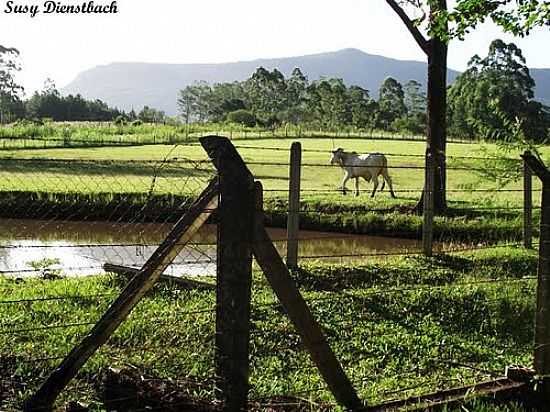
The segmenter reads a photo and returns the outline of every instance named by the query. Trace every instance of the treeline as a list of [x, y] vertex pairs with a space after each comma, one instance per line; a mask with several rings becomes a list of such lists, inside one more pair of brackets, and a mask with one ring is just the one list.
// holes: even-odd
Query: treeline
[[119, 123], [135, 122], [152, 123], [160, 123], [166, 120], [165, 112], [145, 106], [137, 113], [133, 110], [126, 112], [117, 108], [110, 107], [100, 99], [88, 100], [79, 95], [62, 96], [52, 82], [46, 81], [44, 90], [35, 92], [28, 100], [22, 100], [16, 95], [4, 99], [5, 103], [0, 106], [0, 123], [7, 123], [24, 119], [39, 123], [46, 119], [54, 121], [113, 121]]
[[[287, 78], [277, 69], [270, 71], [260, 66], [246, 81], [210, 85], [204, 81], [188, 86], [179, 92], [178, 105], [182, 117], [186, 123], [199, 122], [233, 122], [248, 126], [277, 127], [286, 123], [327, 130], [337, 130], [344, 126], [352, 126], [363, 129], [379, 129], [424, 134], [426, 129], [426, 98], [420, 83], [412, 79], [404, 85], [390, 77], [381, 84], [377, 101], [371, 96], [369, 91], [356, 85], [348, 86], [340, 79], [326, 78], [310, 82], [298, 67]], [[491, 45], [487, 57], [474, 56], [470, 62], [468, 68], [447, 90], [448, 100], [447, 125], [450, 136], [471, 139], [481, 138], [506, 139], [510, 137], [511, 123], [528, 139], [540, 142], [549, 137], [550, 119], [550, 109], [534, 99], [535, 82], [531, 77], [520, 49], [512, 43], [508, 44], [496, 39]]]
[[226, 121], [243, 124], [247, 126], [277, 127], [284, 123], [297, 124], [328, 130], [337, 129], [344, 126], [353, 126], [361, 128], [396, 130], [406, 129], [414, 133], [422, 133], [426, 125], [426, 98], [419, 82], [412, 80], [403, 85], [393, 78], [387, 78], [380, 87], [378, 101], [371, 97], [369, 91], [356, 85], [348, 86], [340, 79], [322, 79], [310, 82], [299, 68], [295, 68], [287, 79], [277, 68], [270, 71], [260, 66], [246, 81], [210, 85], [205, 82], [199, 82], [189, 86], [179, 92], [178, 105], [182, 117], [185, 123], [200, 122], [222, 122]]

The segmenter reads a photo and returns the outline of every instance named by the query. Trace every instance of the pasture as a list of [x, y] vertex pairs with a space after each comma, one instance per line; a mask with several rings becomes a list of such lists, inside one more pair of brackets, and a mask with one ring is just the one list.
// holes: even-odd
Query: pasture
[[[424, 142], [361, 139], [303, 138], [301, 142], [303, 147], [301, 197], [302, 227], [310, 229], [419, 237], [420, 219], [413, 210], [423, 187], [423, 155], [425, 148]], [[66, 148], [1, 151], [0, 190], [6, 192], [39, 193], [42, 199], [50, 197], [53, 209], [59, 202], [56, 197], [73, 197], [78, 204], [78, 196], [84, 196], [86, 202], [100, 204], [115, 195], [125, 194], [129, 201], [139, 204], [165, 195], [188, 197], [193, 195], [207, 179], [213, 175], [213, 170], [202, 148], [196, 144], [150, 145], [127, 147]], [[450, 208], [446, 216], [436, 218], [436, 231], [439, 238], [447, 236], [457, 241], [479, 241], [489, 235], [489, 240], [508, 239], [517, 241], [521, 224], [522, 186], [521, 178], [496, 190], [496, 182], [484, 176], [480, 172], [484, 167], [490, 171], [499, 168], [477, 158], [483, 156], [480, 145], [449, 143], [448, 148], [447, 193]], [[289, 147], [294, 139], [235, 139], [235, 144], [254, 175], [263, 183], [267, 201], [266, 210], [273, 226], [282, 226], [286, 217], [288, 191]], [[373, 200], [369, 197], [372, 185], [361, 182], [362, 196], [344, 195], [335, 189], [340, 185], [343, 173], [339, 167], [329, 165], [330, 153], [334, 146], [363, 153], [378, 151], [386, 154], [397, 197], [391, 200], [388, 191], [379, 192]], [[538, 204], [540, 196], [540, 184], [534, 179], [534, 205]], [[490, 152], [494, 149], [494, 145], [488, 144], [484, 147]], [[535, 210], [535, 220], [539, 213]]]
[[[506, 365], [532, 365], [537, 253], [510, 243], [521, 239], [522, 209], [521, 179], [496, 190], [495, 182], [480, 173], [480, 169], [497, 170], [479, 158], [485, 155], [479, 144], [449, 143], [448, 148], [448, 212], [435, 220], [436, 237], [460, 248], [464, 247], [478, 250], [437, 255], [432, 258], [417, 256], [364, 257], [352, 263], [336, 265], [310, 259], [291, 274], [361, 398], [371, 404], [483, 381], [502, 374]], [[57, 220], [110, 220], [122, 222], [174, 221], [215, 173], [202, 148], [191, 141], [177, 144], [143, 144], [128, 146], [4, 148], [0, 153], [0, 216]], [[419, 237], [422, 218], [413, 211], [423, 186], [425, 142], [358, 138], [249, 138], [232, 141], [256, 178], [264, 184], [267, 224], [284, 227], [287, 213], [289, 146], [298, 139], [302, 144], [302, 186], [300, 210], [302, 228], [392, 236]], [[190, 405], [197, 410], [216, 410], [214, 381], [215, 295], [212, 291], [181, 290], [174, 284], [159, 283], [102, 349], [91, 358], [59, 401], [79, 400], [88, 404], [93, 411], [112, 410], [116, 402], [134, 402], [153, 410], [171, 410], [161, 402]], [[114, 274], [82, 278], [28, 278], [0, 277], [0, 368], [4, 410], [16, 410], [75, 344], [82, 339], [127, 282]], [[293, 327], [258, 267], [253, 275], [250, 409], [285, 411], [338, 410]], [[385, 152], [398, 199], [391, 199], [387, 190], [370, 199], [371, 186], [361, 182], [364, 193], [357, 197], [337, 191], [343, 174], [340, 168], [329, 165], [330, 151], [337, 147], [362, 152]], [[129, 393], [108, 393], [113, 368], [138, 389]], [[513, 412], [524, 410], [514, 405], [492, 406], [478, 403], [468, 404], [468, 410]], [[534, 178], [534, 205], [539, 206], [540, 184]], [[140, 384], [148, 385], [146, 394], [138, 390]], [[534, 221], [539, 219], [539, 210], [534, 210]], [[139, 233], [134, 250], [139, 253]]]
[[[254, 174], [263, 182], [265, 189], [276, 192], [288, 190], [288, 173], [289, 149], [292, 141], [300, 141], [304, 150], [302, 180], [305, 193], [309, 196], [320, 196], [315, 191], [332, 191], [338, 187], [343, 174], [338, 167], [329, 165], [330, 151], [337, 147], [364, 153], [378, 151], [387, 155], [390, 171], [397, 190], [402, 192], [400, 202], [416, 199], [423, 186], [423, 156], [425, 149], [425, 142], [360, 139], [330, 138], [275, 139], [266, 138], [262, 139], [238, 139], [233, 142]], [[75, 174], [87, 179], [94, 176], [86, 173], [87, 161], [132, 162], [152, 162], [149, 167], [157, 166], [164, 160], [198, 161], [208, 159], [200, 145], [192, 144], [150, 145], [122, 147], [65, 148], [22, 150], [5, 150], [0, 153], [2, 159], [43, 159], [64, 161], [77, 160], [83, 162], [79, 169], [67, 168], [68, 187], [72, 190], [78, 190], [78, 185], [70, 186], [71, 177], [77, 180]], [[496, 202], [509, 203], [520, 201], [521, 193], [504, 193], [497, 196], [468, 192], [468, 189], [490, 189], [495, 187], [495, 183], [482, 178], [476, 171], [483, 166], [484, 160], [469, 157], [483, 156], [480, 144], [465, 144], [449, 143], [448, 148], [448, 188], [450, 201], [486, 201], [490, 198]], [[21, 170], [20, 181], [15, 176], [12, 182], [2, 182], [2, 189], [8, 189], [17, 184], [19, 189], [31, 189], [43, 184], [42, 189], [57, 190], [54, 181], [48, 182], [49, 173], [55, 170], [35, 170]], [[118, 176], [131, 179], [135, 170], [123, 164], [119, 170], [105, 168], [106, 176], [111, 171]], [[148, 188], [147, 179], [134, 179], [125, 191], [143, 191]], [[81, 191], [102, 190], [95, 185], [82, 186]], [[517, 189], [521, 187], [521, 181], [503, 187], [507, 189]], [[357, 199], [337, 197], [345, 203], [356, 203]], [[194, 166], [183, 163], [179, 168], [192, 170]], [[494, 149], [494, 144], [483, 144], [490, 151]], [[381, 196], [376, 202], [385, 202], [387, 196]], [[170, 187], [160, 187], [159, 192], [168, 191]], [[550, 149], [545, 148], [543, 154], [550, 155]], [[63, 174], [58, 164], [57, 172]], [[453, 192], [465, 189], [465, 193]], [[33, 168], [33, 164], [29, 162], [29, 169]], [[362, 203], [370, 200], [361, 198]], [[364, 181], [361, 188], [366, 189]], [[127, 169], [126, 175], [123, 166]]]

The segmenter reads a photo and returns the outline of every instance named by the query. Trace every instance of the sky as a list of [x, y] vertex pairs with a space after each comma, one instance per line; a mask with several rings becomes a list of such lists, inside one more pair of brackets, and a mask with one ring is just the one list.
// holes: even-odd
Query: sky
[[[23, 68], [17, 79], [26, 89], [27, 94], [42, 88], [46, 78], [52, 78], [58, 87], [63, 87], [75, 78], [78, 73], [96, 66], [116, 62], [199, 63], [219, 63], [277, 57], [285, 57], [333, 51], [345, 48], [356, 48], [369, 53], [400, 59], [426, 61], [425, 57], [404, 26], [384, 0], [232, 0], [117, 0], [118, 14], [101, 15], [37, 14], [34, 18], [27, 14], [6, 13], [9, 0], [0, 0], [0, 45], [18, 48], [21, 53], [20, 62]], [[550, 32], [548, 28], [534, 30], [527, 38], [514, 38], [487, 22], [468, 35], [464, 41], [453, 41], [450, 46], [448, 62], [451, 69], [464, 70], [473, 54], [486, 55], [489, 43], [496, 38], [515, 42], [523, 51], [529, 67], [550, 68]], [[38, 5], [42, 11], [44, 0], [11, 0], [13, 5]], [[62, 0], [64, 4], [81, 4], [83, 0]], [[110, 4], [112, 0], [94, 0], [100, 4]]]

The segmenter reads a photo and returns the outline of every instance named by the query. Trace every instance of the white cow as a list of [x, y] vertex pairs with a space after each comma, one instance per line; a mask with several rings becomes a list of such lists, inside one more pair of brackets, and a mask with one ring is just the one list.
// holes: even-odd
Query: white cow
[[381, 190], [383, 190], [386, 182], [388, 183], [391, 195], [394, 199], [396, 197], [393, 191], [392, 182], [387, 169], [387, 158], [381, 153], [359, 154], [355, 152], [345, 152], [342, 148], [332, 151], [332, 156], [330, 162], [333, 165], [337, 164], [344, 170], [345, 174], [343, 179], [341, 188], [344, 194], [347, 192], [346, 183], [351, 178], [355, 178], [356, 195], [359, 196], [359, 178], [363, 177], [368, 183], [372, 178], [374, 186], [371, 196], [373, 198], [379, 185], [378, 176], [382, 174], [383, 180], [383, 184]]

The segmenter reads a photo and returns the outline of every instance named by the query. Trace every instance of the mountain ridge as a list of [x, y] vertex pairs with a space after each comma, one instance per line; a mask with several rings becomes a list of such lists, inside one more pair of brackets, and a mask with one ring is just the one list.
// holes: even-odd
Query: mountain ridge
[[[290, 57], [266, 58], [225, 63], [189, 63], [185, 64], [169, 63], [119, 62], [96, 66], [79, 73], [76, 78], [61, 90], [63, 94], [80, 94], [85, 98], [102, 100], [111, 106], [126, 110], [138, 110], [145, 105], [163, 110], [170, 115], [177, 114], [177, 92], [193, 82], [202, 80], [212, 83], [238, 81], [246, 80], [260, 65], [270, 70], [276, 67], [287, 77], [296, 66], [312, 81], [324, 77], [342, 78], [347, 85], [358, 85], [369, 90], [372, 97], [377, 99], [379, 86], [386, 77], [392, 76], [402, 83], [414, 79], [425, 85], [427, 72], [427, 63], [413, 60], [403, 60], [366, 53], [357, 49], [347, 48], [335, 51]], [[550, 103], [550, 69], [531, 69], [532, 75], [543, 92], [536, 96], [543, 102]], [[448, 69], [448, 83], [453, 81], [460, 72]]]

